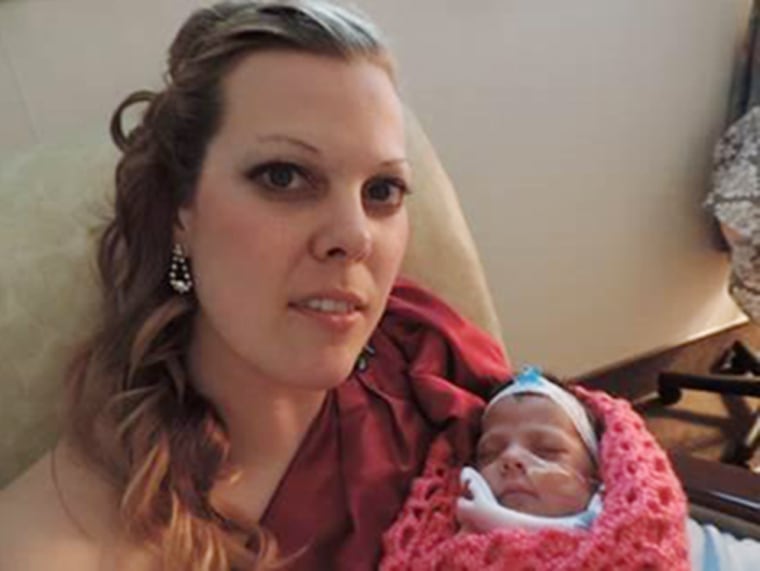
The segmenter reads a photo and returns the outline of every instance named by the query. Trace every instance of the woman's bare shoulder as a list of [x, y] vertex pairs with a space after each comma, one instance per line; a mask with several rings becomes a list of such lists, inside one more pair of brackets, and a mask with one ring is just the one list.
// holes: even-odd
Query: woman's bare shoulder
[[77, 528], [62, 507], [52, 480], [50, 468], [51, 457], [49, 452], [0, 493], [0, 571], [20, 569], [33, 571], [37, 569], [98, 569], [98, 550], [96, 545]]
[[155, 569], [155, 561], [145, 550], [136, 548], [119, 539], [118, 526], [118, 497], [113, 487], [70, 447], [63, 443], [57, 446], [54, 452], [48, 453], [0, 494], [0, 571], [70, 570], [83, 571], [97, 570], [144, 571]]

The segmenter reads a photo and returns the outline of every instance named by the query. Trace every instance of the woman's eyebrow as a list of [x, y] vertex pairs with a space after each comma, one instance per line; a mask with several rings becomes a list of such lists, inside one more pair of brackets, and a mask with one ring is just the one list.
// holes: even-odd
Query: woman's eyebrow
[[385, 160], [380, 163], [377, 168], [383, 170], [398, 172], [402, 177], [412, 177], [412, 169], [409, 160], [405, 157], [400, 157], [398, 158]]
[[[313, 154], [322, 154], [319, 148], [296, 137], [281, 134], [258, 135], [257, 140], [262, 143], [284, 143], [299, 147]], [[410, 165], [409, 160], [405, 157], [392, 158], [381, 162], [379, 166], [385, 168], [390, 167], [399, 167], [403, 169], [410, 169]]]
[[316, 147], [298, 138], [286, 135], [278, 134], [272, 134], [268, 135], [261, 135], [257, 137], [257, 141], [264, 143], [284, 143], [299, 147], [313, 154], [321, 154], [321, 151]]

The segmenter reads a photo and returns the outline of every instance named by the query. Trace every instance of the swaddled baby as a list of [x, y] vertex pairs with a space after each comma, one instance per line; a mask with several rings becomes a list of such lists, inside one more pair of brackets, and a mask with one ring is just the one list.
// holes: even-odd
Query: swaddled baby
[[[548, 380], [535, 368], [524, 370], [490, 400], [483, 413], [474, 466], [462, 467], [445, 437], [432, 442], [423, 474], [416, 479], [398, 519], [384, 536], [384, 556], [380, 566], [381, 571], [429, 571], [435, 569], [497, 571], [527, 567], [538, 571], [595, 569], [685, 571], [690, 569], [685, 527], [687, 512], [685, 496], [667, 457], [628, 402], [579, 387], [570, 391]], [[586, 406], [604, 427], [603, 434], [594, 430], [595, 423]]]
[[486, 407], [482, 419], [482, 432], [478, 442], [475, 468], [464, 467], [460, 476], [467, 493], [457, 502], [457, 517], [464, 531], [488, 531], [510, 526], [588, 528], [602, 508], [602, 493], [598, 477], [598, 440], [591, 415], [572, 393], [544, 377], [537, 368], [529, 367], [516, 376], [513, 381], [495, 394]]

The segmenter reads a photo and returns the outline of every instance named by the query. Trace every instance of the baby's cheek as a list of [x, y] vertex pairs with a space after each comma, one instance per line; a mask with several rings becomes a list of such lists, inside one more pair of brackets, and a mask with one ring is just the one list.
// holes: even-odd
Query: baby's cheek
[[585, 485], [575, 478], [563, 477], [558, 476], [552, 480], [547, 480], [542, 487], [552, 499], [560, 515], [576, 513], [586, 508], [591, 497], [592, 492], [589, 485]]
[[498, 485], [500, 480], [499, 479], [498, 471], [493, 463], [477, 467], [478, 471], [489, 486], [493, 492]]

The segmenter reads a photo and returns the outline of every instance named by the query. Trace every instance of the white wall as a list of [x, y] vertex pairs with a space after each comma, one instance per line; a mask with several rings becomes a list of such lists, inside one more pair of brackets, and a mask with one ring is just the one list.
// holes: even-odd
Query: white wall
[[[516, 362], [540, 362], [563, 374], [578, 373], [713, 331], [742, 318], [725, 294], [726, 258], [712, 248], [708, 221], [699, 206], [708, 186], [711, 148], [722, 127], [737, 41], [750, 0], [358, 0], [385, 30], [400, 60], [404, 92], [427, 129], [457, 187], [485, 265], [510, 351]], [[201, 0], [0, 0], [0, 154], [40, 141], [63, 140], [94, 129], [106, 129], [108, 115], [119, 98], [136, 87], [156, 84], [165, 47], [183, 15]]]

